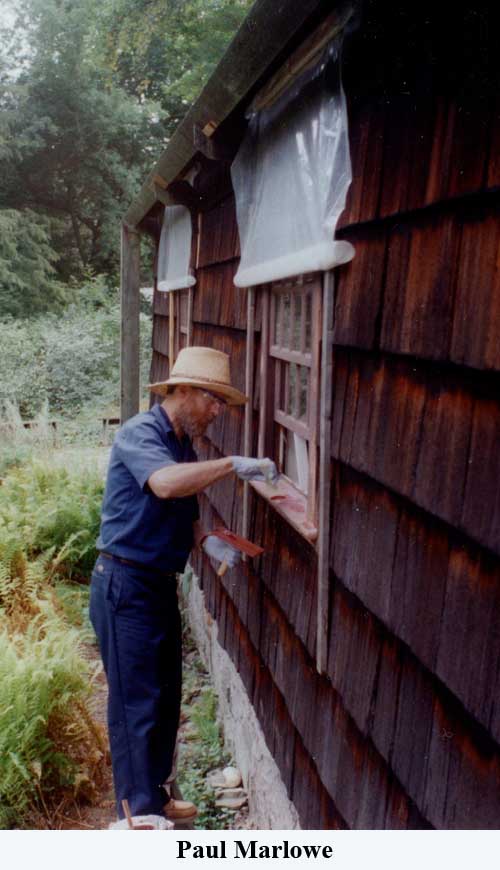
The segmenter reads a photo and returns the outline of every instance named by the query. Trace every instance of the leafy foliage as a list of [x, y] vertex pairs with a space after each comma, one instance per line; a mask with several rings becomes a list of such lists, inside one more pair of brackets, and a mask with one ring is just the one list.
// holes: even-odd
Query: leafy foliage
[[[0, 586], [3, 609], [0, 636], [0, 682], [2, 697], [0, 709], [0, 827], [28, 825], [35, 813], [39, 826], [50, 825], [54, 803], [79, 797], [91, 800], [96, 795], [102, 776], [106, 746], [103, 732], [94, 725], [87, 707], [91, 675], [88, 665], [81, 655], [79, 631], [71, 628], [59, 610], [56, 597], [43, 581], [42, 561], [34, 567], [19, 559], [6, 569], [5, 555], [0, 552]], [[35, 575], [40, 588], [34, 589]]]
[[54, 265], [58, 259], [58, 255], [52, 246], [50, 235], [50, 221], [29, 210], [23, 212], [6, 209], [0, 211], [0, 312], [17, 317], [26, 317], [46, 310], [48, 296], [51, 300], [51, 306], [55, 309], [60, 308], [69, 295], [57, 277]]
[[38, 461], [33, 461], [9, 472], [0, 488], [0, 553], [5, 561], [8, 555], [11, 560], [19, 558], [35, 559], [48, 551], [51, 557], [50, 566], [46, 566], [46, 574], [53, 576], [60, 573], [69, 578], [74, 574], [87, 576], [96, 558], [95, 543], [98, 535], [103, 487], [102, 477], [98, 472], [92, 473], [88, 470], [76, 470], [70, 474], [65, 468], [55, 468]]
[[[159, 107], [149, 102], [140, 102], [131, 98], [121, 89], [104, 83], [105, 71], [95, 51], [93, 32], [97, 0], [82, 0], [77, 4], [64, 0], [21, 0], [17, 24], [22, 40], [16, 51], [19, 56], [26, 41], [30, 42], [30, 52], [17, 78], [4, 86], [2, 105], [5, 116], [4, 125], [16, 147], [3, 157], [10, 171], [0, 173], [0, 206], [19, 210], [34, 209], [63, 220], [66, 232], [54, 231], [54, 242], [58, 243], [58, 269], [65, 280], [72, 274], [80, 275], [91, 266], [95, 272], [114, 274], [118, 258], [120, 218], [139, 185], [147, 164], [157, 155], [164, 141]], [[67, 248], [61, 247], [64, 238]]]
[[71, 627], [82, 625], [82, 606], [87, 596], [77, 587], [62, 586], [61, 578], [88, 570], [93, 554], [102, 486], [101, 478], [47, 467], [39, 462], [8, 473], [0, 490], [0, 680], [2, 703], [0, 707], [0, 827], [18, 826], [50, 826], [56, 805], [78, 798], [94, 799], [100, 786], [106, 749], [104, 735], [91, 718], [88, 707], [91, 670], [81, 654], [81, 630]]
[[[15, 25], [0, 29], [0, 209], [15, 215], [24, 232], [39, 236], [36, 247], [44, 255], [37, 271], [45, 276], [47, 264], [64, 284], [82, 277], [88, 269], [116, 278], [121, 216], [190, 104], [209, 75], [250, 4], [249, 0], [80, 0], [19, 0]], [[0, 288], [2, 271], [13, 260], [11, 254], [0, 247]], [[29, 272], [30, 258], [23, 259], [24, 247], [16, 256], [21, 272]], [[52, 295], [37, 286], [35, 298], [49, 305]], [[4, 307], [0, 290], [0, 313], [17, 313], [18, 306]], [[51, 219], [48, 224], [37, 224], [33, 212]]]
[[[69, 307], [61, 318], [50, 315], [32, 320], [16, 320], [12, 318], [0, 320], [0, 342], [2, 346], [2, 375], [0, 381], [0, 413], [9, 401], [17, 404], [23, 417], [28, 419], [34, 417], [47, 402], [49, 414], [75, 414], [90, 402], [95, 408], [117, 404], [119, 393], [120, 316], [118, 300], [110, 301], [101, 282], [93, 281], [81, 290], [80, 302]], [[143, 313], [141, 320], [142, 383], [147, 383], [150, 352], [151, 318]]]
[[99, 50], [105, 58], [110, 81], [119, 85], [140, 100], [149, 99], [160, 104], [165, 114], [164, 124], [170, 135], [202, 88], [254, 0], [146, 0], [117, 0], [112, 4], [102, 4], [96, 26], [100, 34], [106, 34]]

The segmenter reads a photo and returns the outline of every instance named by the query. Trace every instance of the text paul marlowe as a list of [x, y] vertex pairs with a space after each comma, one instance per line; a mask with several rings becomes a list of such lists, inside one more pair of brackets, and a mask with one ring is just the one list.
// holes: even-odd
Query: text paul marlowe
[[239, 840], [230, 841], [222, 840], [215, 844], [198, 845], [187, 840], [177, 840], [177, 858], [205, 859], [242, 858], [273, 858], [296, 859], [301, 858], [318, 859], [333, 858], [333, 847], [328, 845], [306, 845], [290, 844], [286, 839], [277, 844], [262, 844], [257, 840], [250, 840], [246, 842]]

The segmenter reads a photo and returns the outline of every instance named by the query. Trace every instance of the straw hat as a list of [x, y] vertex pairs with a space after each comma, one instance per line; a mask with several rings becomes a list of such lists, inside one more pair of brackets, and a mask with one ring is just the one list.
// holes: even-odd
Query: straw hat
[[206, 347], [188, 347], [180, 350], [168, 380], [147, 385], [150, 390], [162, 396], [166, 395], [168, 386], [184, 385], [205, 389], [225, 399], [228, 404], [237, 405], [245, 403], [248, 399], [245, 395], [231, 385], [229, 362], [229, 356], [222, 352]]

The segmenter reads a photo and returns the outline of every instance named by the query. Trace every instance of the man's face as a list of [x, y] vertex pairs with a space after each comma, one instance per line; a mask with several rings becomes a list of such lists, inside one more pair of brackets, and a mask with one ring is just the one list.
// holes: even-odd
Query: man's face
[[210, 424], [218, 415], [224, 405], [223, 400], [216, 397], [202, 389], [194, 388], [188, 388], [184, 401], [178, 410], [178, 419], [184, 432], [191, 438], [203, 435]]

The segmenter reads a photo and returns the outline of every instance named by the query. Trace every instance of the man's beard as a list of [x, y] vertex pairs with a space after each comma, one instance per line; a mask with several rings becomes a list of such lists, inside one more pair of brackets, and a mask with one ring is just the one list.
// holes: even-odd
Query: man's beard
[[200, 417], [195, 418], [188, 409], [179, 408], [177, 414], [177, 420], [183, 431], [191, 440], [204, 434], [208, 426], [211, 421]]

